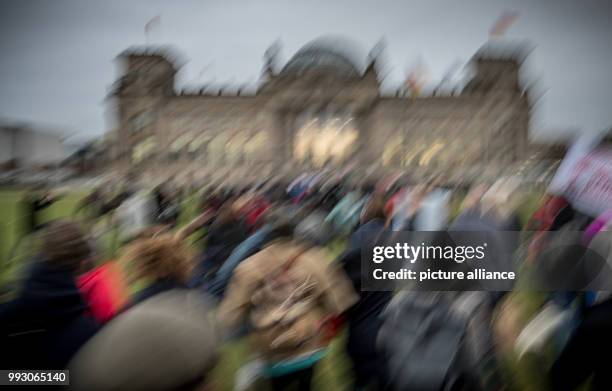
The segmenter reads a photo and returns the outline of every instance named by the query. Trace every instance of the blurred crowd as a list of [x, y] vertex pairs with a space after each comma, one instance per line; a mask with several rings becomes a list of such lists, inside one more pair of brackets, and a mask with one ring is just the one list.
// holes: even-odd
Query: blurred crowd
[[[213, 390], [223, 388], [210, 377], [226, 343], [248, 337], [251, 356], [228, 382], [237, 390], [258, 389], [289, 390], [336, 389], [316, 381], [318, 371], [335, 346], [349, 360], [349, 368], [333, 360], [328, 364], [347, 371], [345, 390], [572, 390], [577, 389], [612, 390], [612, 335], [612, 300], [606, 291], [527, 291], [519, 289], [520, 281], [544, 260], [552, 271], [558, 258], [567, 258], [567, 254], [557, 254], [559, 236], [570, 244], [575, 262], [590, 248], [612, 261], [611, 212], [598, 216], [587, 216], [562, 197], [542, 192], [530, 215], [519, 213], [527, 194], [535, 192], [514, 177], [450, 187], [440, 177], [417, 183], [406, 177], [351, 181], [330, 172], [303, 175], [290, 182], [266, 180], [245, 186], [183, 186], [164, 184], [149, 189], [130, 177], [120, 188], [100, 186], [83, 199], [74, 218], [41, 224], [36, 215], [58, 197], [42, 190], [28, 199], [29, 231], [39, 239], [39, 250], [14, 288], [11, 300], [0, 304], [0, 369], [70, 369], [71, 387], [78, 390]], [[421, 292], [406, 290], [375, 292], [362, 290], [361, 248], [364, 232], [411, 231], [442, 231], [451, 229], [494, 232], [521, 231], [528, 246], [517, 246], [512, 260], [520, 271], [516, 289], [506, 292], [467, 291]], [[101, 255], [97, 222], [102, 218], [118, 231], [119, 256], [108, 259]], [[179, 220], [187, 198], [196, 200], [197, 213], [189, 223]]]

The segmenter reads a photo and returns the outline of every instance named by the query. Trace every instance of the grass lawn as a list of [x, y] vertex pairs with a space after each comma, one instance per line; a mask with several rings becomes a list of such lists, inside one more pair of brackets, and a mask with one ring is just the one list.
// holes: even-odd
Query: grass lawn
[[[25, 219], [25, 206], [23, 202], [26, 192], [22, 190], [5, 189], [0, 191], [0, 256], [5, 259], [17, 242], [25, 233], [26, 222]], [[41, 219], [43, 222], [62, 217], [68, 217], [72, 216], [79, 200], [85, 196], [85, 192], [74, 191], [67, 194], [41, 213]]]

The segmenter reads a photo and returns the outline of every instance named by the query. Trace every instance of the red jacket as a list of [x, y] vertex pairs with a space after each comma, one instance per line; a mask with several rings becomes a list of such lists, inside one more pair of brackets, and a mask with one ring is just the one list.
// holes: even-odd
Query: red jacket
[[123, 276], [122, 271], [116, 262], [110, 261], [80, 276], [77, 281], [77, 285], [81, 293], [85, 300], [89, 305], [89, 309], [93, 317], [100, 323], [106, 323], [114, 317], [128, 301], [128, 288]]

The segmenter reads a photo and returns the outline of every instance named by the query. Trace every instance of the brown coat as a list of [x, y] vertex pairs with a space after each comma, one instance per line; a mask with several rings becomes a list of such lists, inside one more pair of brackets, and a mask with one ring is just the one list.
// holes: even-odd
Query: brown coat
[[320, 328], [325, 317], [340, 315], [357, 301], [357, 297], [349, 281], [342, 271], [330, 264], [328, 255], [324, 250], [314, 248], [306, 250], [295, 242], [280, 241], [272, 244], [241, 263], [235, 271], [224, 299], [220, 306], [218, 315], [222, 324], [232, 328], [252, 315], [255, 309], [253, 298], [254, 294], [264, 284], [266, 277], [275, 272], [286, 262], [292, 258], [296, 259], [289, 272], [292, 279], [312, 283], [312, 294], [314, 301], [306, 313], [300, 316], [290, 327], [289, 331], [293, 336], [304, 337], [304, 342], [297, 348], [285, 350], [274, 347], [278, 337], [278, 329], [256, 329], [252, 335], [264, 355], [272, 360], [280, 360], [298, 356], [325, 347], [328, 343], [324, 332]]

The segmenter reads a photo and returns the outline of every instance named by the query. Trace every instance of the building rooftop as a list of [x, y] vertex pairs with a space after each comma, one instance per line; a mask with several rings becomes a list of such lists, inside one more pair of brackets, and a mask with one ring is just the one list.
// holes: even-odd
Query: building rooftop
[[481, 46], [479, 50], [474, 55], [471, 59], [474, 61], [490, 60], [503, 61], [515, 61], [520, 64], [524, 61], [534, 48], [532, 45], [524, 41], [513, 41], [502, 39], [491, 39]]
[[135, 56], [159, 57], [174, 65], [175, 69], [178, 69], [187, 62], [182, 55], [172, 46], [168, 45], [136, 45], [128, 48], [119, 54], [117, 58]]

